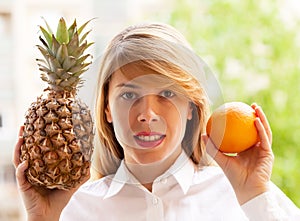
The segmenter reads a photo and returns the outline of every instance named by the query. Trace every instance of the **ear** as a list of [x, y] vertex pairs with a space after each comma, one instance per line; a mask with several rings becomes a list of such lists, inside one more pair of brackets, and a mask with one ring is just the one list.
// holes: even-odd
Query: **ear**
[[188, 112], [187, 117], [188, 120], [191, 120], [193, 115], [192, 111], [193, 113], [193, 103], [191, 102], [189, 102]]
[[110, 108], [108, 104], [105, 110], [106, 118], [109, 123], [112, 123], [112, 118]]

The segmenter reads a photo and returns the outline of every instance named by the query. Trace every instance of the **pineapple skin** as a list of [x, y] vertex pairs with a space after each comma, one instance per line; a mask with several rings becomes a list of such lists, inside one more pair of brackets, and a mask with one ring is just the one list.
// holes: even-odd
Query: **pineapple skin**
[[37, 100], [31, 104], [25, 115], [24, 131], [23, 135], [25, 143], [21, 146], [20, 161], [28, 161], [28, 168], [25, 172], [27, 178], [30, 183], [37, 186], [41, 186], [51, 189], [62, 189], [67, 190], [76, 187], [89, 176], [93, 147], [94, 133], [92, 116], [88, 106], [76, 97], [77, 89], [82, 83], [81, 74], [86, 71], [91, 62], [84, 62], [92, 55], [83, 53], [92, 43], [88, 43], [85, 39], [90, 31], [86, 32], [80, 38], [80, 34], [89, 21], [77, 28], [76, 19], [71, 26], [67, 28], [65, 21], [62, 17], [58, 24], [56, 35], [55, 36], [46, 21], [46, 28], [40, 27], [41, 32], [45, 38], [40, 37], [41, 45], [36, 45], [45, 59], [37, 59], [42, 80], [47, 82], [48, 86]]
[[51, 189], [69, 189], [74, 188], [78, 185], [88, 176], [91, 163], [91, 157], [93, 150], [93, 141], [94, 137], [92, 116], [88, 107], [69, 92], [58, 93], [50, 89], [43, 98], [43, 96], [38, 97], [36, 102], [32, 103], [25, 116], [24, 143], [21, 148], [21, 161], [28, 160], [29, 166], [25, 173], [29, 182], [34, 185], [41, 186]]

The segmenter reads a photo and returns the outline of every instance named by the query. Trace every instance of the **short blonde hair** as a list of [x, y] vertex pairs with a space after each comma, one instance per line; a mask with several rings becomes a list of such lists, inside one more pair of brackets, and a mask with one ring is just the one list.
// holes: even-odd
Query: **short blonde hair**
[[137, 65], [137, 67], [150, 69], [171, 79], [185, 91], [192, 104], [193, 112], [192, 120], [187, 122], [186, 132], [182, 142], [182, 147], [196, 165], [201, 163], [205, 165], [209, 164], [203, 143], [201, 141], [201, 136], [205, 131], [205, 127], [209, 109], [208, 99], [203, 85], [205, 82], [205, 75], [203, 69], [203, 63], [199, 58], [192, 50], [190, 46], [183, 36], [175, 29], [169, 25], [156, 23], [131, 26], [123, 31], [111, 40], [102, 57], [98, 83], [98, 88], [96, 102], [96, 126], [100, 144], [95, 150], [96, 160], [99, 164], [95, 166], [97, 171], [104, 175], [115, 172], [117, 168], [119, 161], [124, 158], [124, 154], [123, 149], [118, 142], [114, 133], [113, 125], [107, 121], [105, 113], [108, 103], [108, 92], [109, 82], [112, 74], [126, 64], [130, 64]]

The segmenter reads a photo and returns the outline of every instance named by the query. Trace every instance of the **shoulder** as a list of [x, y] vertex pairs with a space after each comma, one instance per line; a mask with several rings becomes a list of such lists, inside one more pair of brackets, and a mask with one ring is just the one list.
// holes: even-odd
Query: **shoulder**
[[[199, 196], [199, 200], [198, 204], [209, 210], [213, 208], [213, 211], [218, 211], [222, 216], [222, 220], [247, 220], [244, 213], [241, 208], [236, 197], [234, 190], [231, 184], [221, 168], [218, 166], [207, 166], [199, 168], [196, 169], [194, 174], [193, 185], [190, 192]], [[220, 214], [216, 214], [217, 217]]]
[[75, 194], [76, 195], [84, 194], [85, 195], [91, 195], [101, 197], [105, 196], [110, 186], [113, 176], [109, 175], [110, 176], [106, 176], [94, 181], [89, 181], [84, 184], [79, 188]]
[[216, 187], [219, 189], [226, 190], [224, 189], [230, 190], [233, 188], [232, 187], [229, 181], [225, 175], [222, 169], [218, 166], [200, 166], [202, 167], [197, 167], [194, 174], [194, 180], [193, 178], [194, 184], [203, 184], [209, 187]]
[[111, 177], [107, 176], [93, 182], [89, 181], [82, 185], [74, 194], [66, 206], [61, 213], [60, 220], [70, 220], [74, 221], [81, 220], [97, 220], [96, 216], [99, 214], [95, 211], [102, 211], [102, 203], [103, 199], [109, 188], [111, 181]]
[[199, 179], [218, 179], [222, 179], [226, 176], [225, 175], [222, 170], [219, 166], [196, 166], [194, 177], [196, 180]]
[[112, 178], [108, 176], [95, 181], [88, 181], [84, 184], [74, 193], [69, 202], [64, 210], [66, 211], [70, 208], [76, 208], [80, 209], [81, 207], [92, 206], [96, 199], [99, 203], [103, 199], [105, 195], [108, 191]]

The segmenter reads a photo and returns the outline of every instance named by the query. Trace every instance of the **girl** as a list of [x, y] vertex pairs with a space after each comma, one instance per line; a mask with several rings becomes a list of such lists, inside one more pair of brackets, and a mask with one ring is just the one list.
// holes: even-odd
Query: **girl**
[[105, 51], [101, 62], [96, 103], [96, 124], [100, 142], [95, 153], [94, 168], [103, 178], [85, 184], [76, 191], [47, 190], [31, 186], [26, 180], [24, 173], [27, 167], [27, 162], [19, 164], [19, 150], [23, 141], [20, 137], [16, 147], [14, 162], [18, 183], [24, 202], [29, 220], [154, 220], [169, 220], [300, 220], [300, 211], [270, 180], [274, 156], [271, 149], [272, 137], [270, 127], [261, 108], [255, 104], [251, 105], [258, 115], [255, 123], [260, 139], [255, 146], [235, 157], [226, 156], [219, 151], [205, 134], [205, 127], [208, 116], [209, 105], [217, 88], [211, 87], [204, 64], [195, 54], [184, 38], [173, 28], [164, 24], [146, 24], [128, 27], [112, 40]]

